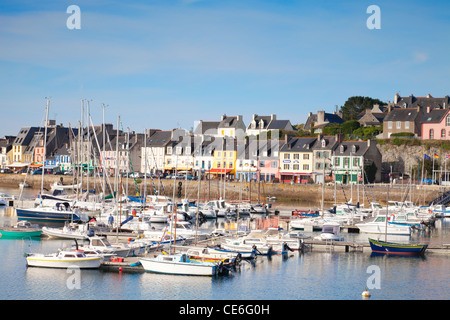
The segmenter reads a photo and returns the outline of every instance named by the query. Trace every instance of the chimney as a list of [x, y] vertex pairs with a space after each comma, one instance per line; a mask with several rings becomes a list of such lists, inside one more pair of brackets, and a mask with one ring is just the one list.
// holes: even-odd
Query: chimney
[[427, 94], [426, 98], [432, 98], [431, 94]]
[[426, 109], [428, 114], [429, 112], [430, 114], [430, 111], [431, 107], [429, 106], [428, 105]]
[[324, 122], [324, 117], [325, 111], [318, 111], [317, 114], [317, 124], [323, 124]]
[[275, 114], [271, 114], [271, 120], [276, 120], [276, 115]]
[[223, 114], [221, 117], [221, 119], [222, 121], [226, 119], [227, 118], [226, 114]]
[[398, 93], [397, 92], [394, 98], [394, 104], [397, 105], [400, 97]]

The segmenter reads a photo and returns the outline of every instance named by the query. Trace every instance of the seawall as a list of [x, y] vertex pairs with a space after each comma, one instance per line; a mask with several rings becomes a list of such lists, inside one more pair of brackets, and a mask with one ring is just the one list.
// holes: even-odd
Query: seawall
[[[329, 184], [322, 189], [322, 185], [311, 184], [307, 185], [296, 185], [277, 183], [261, 183], [235, 182], [212, 180], [200, 181], [200, 192], [198, 181], [172, 180], [165, 179], [157, 180], [147, 179], [147, 194], [154, 194], [155, 189], [161, 195], [173, 196], [175, 189], [175, 198], [178, 198], [179, 183], [181, 182], [181, 198], [186, 197], [191, 200], [196, 200], [199, 194], [200, 200], [217, 199], [221, 194], [226, 199], [232, 201], [247, 200], [251, 197], [252, 203], [272, 203], [274, 207], [284, 207], [293, 209], [308, 208], [321, 208], [322, 190], [324, 195], [324, 207], [328, 208], [333, 206], [335, 202], [335, 195], [338, 204], [352, 200], [353, 205], [358, 201], [367, 206], [369, 202], [375, 201], [383, 205], [387, 200], [387, 184], [379, 184], [368, 186], [345, 186]], [[417, 204], [427, 204], [444, 190], [440, 186], [426, 185], [422, 186], [392, 185], [389, 189], [389, 200], [401, 201], [410, 200]], [[32, 190], [40, 191], [42, 177], [39, 175], [0, 174], [0, 187], [19, 187], [19, 183], [26, 182]], [[134, 196], [139, 193], [144, 194], [144, 179], [121, 178], [122, 190], [128, 190], [129, 196]], [[50, 190], [51, 184], [58, 181], [62, 178], [65, 185], [73, 184], [73, 176], [51, 175], [44, 175], [44, 188]], [[102, 178], [89, 177], [89, 189], [102, 190]], [[114, 178], [109, 177], [109, 184], [114, 190]], [[87, 182], [85, 177], [83, 189], [87, 189]], [[270, 200], [272, 196], [277, 200]]]

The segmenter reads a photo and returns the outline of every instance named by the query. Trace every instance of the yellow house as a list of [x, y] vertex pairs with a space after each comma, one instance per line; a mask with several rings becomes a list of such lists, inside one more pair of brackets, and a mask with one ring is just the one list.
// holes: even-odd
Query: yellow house
[[284, 144], [280, 151], [280, 171], [281, 179], [285, 182], [306, 183], [312, 182], [312, 174], [314, 169], [313, 162], [313, 151], [311, 148], [317, 138], [292, 138]]
[[12, 162], [20, 163], [24, 163], [26, 162], [30, 163], [31, 161], [30, 157], [24, 158], [25, 151], [31, 142], [35, 134], [40, 128], [34, 127], [26, 127], [22, 128], [14, 141], [12, 145]]
[[229, 177], [234, 177], [236, 173], [236, 161], [237, 155], [236, 144], [236, 140], [233, 139], [232, 143], [225, 144], [225, 139], [223, 143], [214, 149], [213, 156], [213, 160], [212, 167], [209, 171], [210, 174], [215, 175], [225, 175]]

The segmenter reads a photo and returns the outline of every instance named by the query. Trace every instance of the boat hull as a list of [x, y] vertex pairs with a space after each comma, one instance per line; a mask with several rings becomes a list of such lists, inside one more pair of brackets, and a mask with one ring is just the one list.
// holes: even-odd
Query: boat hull
[[66, 239], [70, 239], [85, 240], [89, 238], [90, 237], [86, 234], [80, 233], [63, 232], [65, 231], [55, 228], [42, 227], [42, 232], [49, 237], [59, 238]]
[[402, 255], [423, 255], [428, 246], [429, 245], [418, 245], [410, 244], [412, 245], [404, 244], [399, 244], [381, 241], [375, 240], [369, 238], [369, 242], [373, 253], [379, 253], [385, 254]]
[[77, 221], [81, 219], [77, 214], [70, 211], [53, 211], [47, 210], [25, 209], [21, 209], [17, 208], [16, 213], [19, 220], [41, 221], [50, 222], [56, 222]]
[[87, 257], [83, 259], [59, 259], [55, 257], [40, 255], [34, 255], [27, 257], [27, 266], [30, 267], [56, 268], [69, 268], [92, 269], [98, 269], [103, 261], [103, 257]]
[[0, 230], [0, 233], [1, 237], [10, 238], [21, 238], [36, 237], [40, 237], [42, 233], [42, 230], [21, 231], [10, 230]]
[[410, 235], [411, 233], [411, 229], [409, 226], [399, 225], [388, 224], [387, 228], [387, 230], [385, 225], [379, 224], [372, 224], [369, 223], [365, 224], [356, 224], [356, 227], [358, 227], [362, 233], [384, 234], [393, 235]]
[[160, 261], [150, 258], [143, 258], [139, 260], [145, 271], [156, 273], [170, 274], [177, 275], [185, 275], [208, 276], [212, 276], [217, 274], [217, 265], [212, 264], [208, 264], [198, 263], [195, 260], [195, 263], [191, 262], [187, 263], [177, 262], [168, 262]]

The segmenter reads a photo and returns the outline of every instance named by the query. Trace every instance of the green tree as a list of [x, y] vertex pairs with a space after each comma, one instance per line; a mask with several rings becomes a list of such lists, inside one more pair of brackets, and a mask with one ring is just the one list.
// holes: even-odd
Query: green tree
[[374, 104], [385, 105], [385, 103], [380, 100], [369, 97], [357, 96], [351, 96], [347, 100], [342, 107], [341, 105], [340, 111], [345, 121], [350, 120], [358, 120], [358, 115], [366, 109], [368, 108], [372, 108]]

